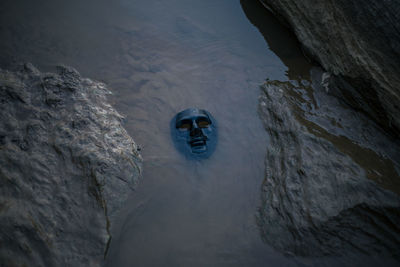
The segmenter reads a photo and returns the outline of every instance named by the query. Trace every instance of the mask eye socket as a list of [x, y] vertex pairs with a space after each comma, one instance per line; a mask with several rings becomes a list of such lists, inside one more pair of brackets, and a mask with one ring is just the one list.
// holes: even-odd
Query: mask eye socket
[[180, 122], [177, 126], [177, 128], [181, 131], [186, 131], [191, 129], [191, 122], [189, 121], [184, 121]]
[[203, 119], [199, 121], [198, 120], [197, 125], [201, 128], [205, 128], [209, 127], [210, 123], [206, 120], [203, 120]]

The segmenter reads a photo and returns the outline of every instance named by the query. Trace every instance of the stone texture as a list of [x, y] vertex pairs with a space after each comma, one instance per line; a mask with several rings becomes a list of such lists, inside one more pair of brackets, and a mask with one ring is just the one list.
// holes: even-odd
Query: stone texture
[[106, 102], [106, 95], [110, 93], [104, 84], [82, 78], [76, 70], [66, 67], [59, 67], [58, 74], [48, 73], [41, 73], [30, 64], [26, 64], [21, 70], [14, 72], [0, 70], [0, 230], [0, 266], [101, 266], [110, 239], [109, 228], [109, 218], [118, 208], [138, 181], [141, 167], [141, 159], [136, 145], [121, 125], [121, 116]]
[[[384, 264], [384, 260], [400, 259], [400, 228], [397, 222], [400, 220], [400, 144], [366, 116], [349, 108], [331, 91], [326, 89], [329, 82], [328, 75], [314, 68], [312, 74], [312, 84], [297, 84], [293, 82], [267, 81], [262, 88], [262, 93], [260, 97], [259, 113], [269, 138], [266, 159], [266, 174], [262, 189], [262, 204], [260, 210], [259, 223], [265, 240], [279, 250], [287, 253], [306, 257], [315, 256], [319, 257], [326, 256], [355, 257], [359, 255], [358, 259], [365, 259], [371, 265]], [[354, 262], [346, 260], [344, 266], [353, 266]]]
[[400, 130], [400, 1], [394, 0], [377, 1], [369, 0], [352, 1], [340, 0], [333, 1], [329, 0], [318, 1], [308, 0], [301, 1], [291, 0], [259, 0], [290, 26], [302, 44], [307, 54], [319, 63], [336, 78], [334, 84], [341, 89], [343, 98], [354, 107], [365, 112], [381, 125], [399, 137]]

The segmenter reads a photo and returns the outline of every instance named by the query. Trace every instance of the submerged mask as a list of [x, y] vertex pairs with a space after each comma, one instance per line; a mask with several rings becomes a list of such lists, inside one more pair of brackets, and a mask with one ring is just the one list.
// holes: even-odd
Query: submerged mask
[[217, 138], [216, 122], [208, 111], [195, 108], [190, 108], [178, 113], [171, 121], [171, 131], [174, 142], [178, 150], [188, 156], [196, 158], [206, 158], [210, 156], [215, 149]]

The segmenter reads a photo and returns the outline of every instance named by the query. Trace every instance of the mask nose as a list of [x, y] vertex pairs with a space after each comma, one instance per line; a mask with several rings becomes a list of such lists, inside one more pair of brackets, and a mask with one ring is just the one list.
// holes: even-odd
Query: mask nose
[[193, 124], [190, 132], [190, 136], [193, 137], [203, 136], [204, 135], [202, 131], [195, 121], [193, 121]]

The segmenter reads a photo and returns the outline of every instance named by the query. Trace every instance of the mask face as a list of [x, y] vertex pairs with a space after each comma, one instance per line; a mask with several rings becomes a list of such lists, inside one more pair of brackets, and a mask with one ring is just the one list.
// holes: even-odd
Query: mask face
[[175, 145], [179, 151], [192, 158], [206, 158], [210, 156], [215, 149], [217, 138], [216, 124], [210, 113], [204, 110], [194, 108], [190, 108], [180, 112], [171, 120], [171, 132]]

